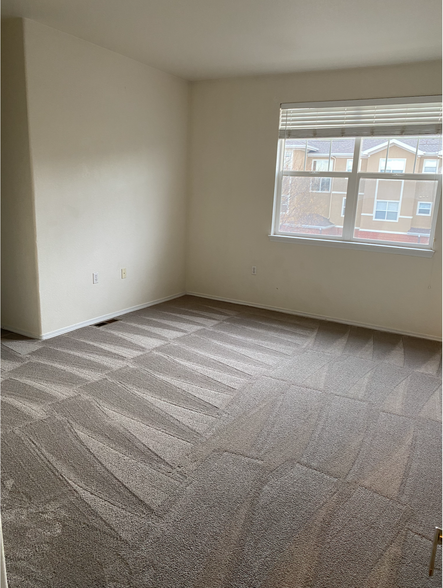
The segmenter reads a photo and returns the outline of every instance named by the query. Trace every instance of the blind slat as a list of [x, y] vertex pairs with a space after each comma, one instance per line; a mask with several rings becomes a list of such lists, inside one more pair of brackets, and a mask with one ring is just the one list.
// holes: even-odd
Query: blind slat
[[430, 102], [428, 103], [356, 105], [344, 106], [301, 108], [281, 107], [279, 136], [283, 138], [299, 138], [343, 136], [371, 136], [441, 134], [442, 130], [442, 102]]

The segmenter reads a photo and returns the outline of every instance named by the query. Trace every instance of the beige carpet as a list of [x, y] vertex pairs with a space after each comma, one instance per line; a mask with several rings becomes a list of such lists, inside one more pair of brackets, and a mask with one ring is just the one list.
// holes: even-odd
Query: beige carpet
[[441, 523], [441, 345], [433, 342], [202, 299], [185, 297], [126, 315], [102, 327], [90, 326], [41, 343], [6, 333], [2, 339], [2, 514], [9, 588], [413, 588], [442, 585], [440, 560], [434, 578], [427, 578], [433, 528]]

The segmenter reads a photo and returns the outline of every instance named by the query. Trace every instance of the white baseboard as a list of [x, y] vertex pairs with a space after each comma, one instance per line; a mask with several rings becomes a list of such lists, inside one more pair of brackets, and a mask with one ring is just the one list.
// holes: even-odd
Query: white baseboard
[[341, 319], [324, 315], [307, 313], [284, 308], [258, 304], [236, 299], [225, 298], [197, 292], [182, 292], [173, 295], [129, 308], [121, 310], [97, 317], [56, 330], [41, 335], [20, 330], [6, 325], [2, 325], [3, 329], [14, 332], [21, 335], [35, 339], [44, 340], [84, 327], [88, 326], [126, 314], [131, 312], [145, 308], [187, 295], [241, 305], [309, 318], [334, 322], [348, 325], [415, 337], [442, 342], [441, 338], [432, 336], [425, 334], [411, 332], [388, 328], [378, 325], [367, 323], [363, 323]]
[[262, 309], [309, 318], [328, 321], [347, 325], [403, 335], [442, 342], [442, 338], [436, 337], [430, 335], [405, 331], [385, 327], [368, 323], [363, 323], [336, 318], [324, 315], [307, 313], [283, 308], [257, 304], [240, 300], [221, 297], [195, 292], [186, 292], [187, 295], [214, 300], [237, 304]]
[[53, 331], [41, 334], [37, 334], [24, 331], [3, 324], [1, 328], [21, 335], [36, 339], [43, 340], [49, 339], [72, 331], [123, 315], [138, 310], [162, 303], [185, 295], [185, 292], [181, 292], [176, 294], [132, 307], [103, 315]]

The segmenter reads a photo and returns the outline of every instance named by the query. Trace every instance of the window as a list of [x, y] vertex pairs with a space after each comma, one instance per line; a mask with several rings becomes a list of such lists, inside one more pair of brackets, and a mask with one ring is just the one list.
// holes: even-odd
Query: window
[[312, 192], [330, 192], [331, 186], [331, 178], [325, 178], [321, 177], [323, 178], [315, 178], [311, 179], [310, 186], [311, 193]]
[[[311, 179], [310, 186], [311, 192], [331, 192], [331, 178], [322, 177], [320, 178], [315, 178]], [[333, 163], [335, 162], [329, 160], [329, 159], [312, 159], [312, 171], [324, 172], [333, 169]]]
[[386, 201], [382, 201], [378, 200], [375, 204], [375, 208], [374, 217], [375, 220], [381, 220], [396, 221], [398, 220], [399, 202]]
[[[437, 173], [441, 156], [441, 99], [431, 98], [281, 105], [281, 109], [272, 237], [323, 240], [348, 246], [353, 243], [379, 244], [398, 247], [431, 250], [441, 189], [441, 176]], [[294, 154], [289, 164], [286, 155], [289, 151]]]
[[425, 159], [423, 163], [423, 173], [437, 173], [438, 171], [438, 160]]
[[320, 172], [329, 171], [333, 170], [333, 166], [334, 162], [329, 160], [329, 158], [327, 159], [313, 159], [312, 162], [312, 170]]
[[404, 173], [406, 166], [406, 159], [392, 158], [388, 158], [387, 163], [385, 158], [381, 159], [380, 158], [379, 171], [381, 173], [385, 172], [390, 173]]
[[419, 202], [417, 208], [417, 215], [429, 216], [431, 215], [432, 203], [430, 202]]

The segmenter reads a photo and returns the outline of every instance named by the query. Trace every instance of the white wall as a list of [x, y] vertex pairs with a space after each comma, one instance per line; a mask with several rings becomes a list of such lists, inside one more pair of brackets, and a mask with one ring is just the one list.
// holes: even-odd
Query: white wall
[[38, 288], [38, 273], [36, 251], [36, 239], [34, 209], [34, 201], [29, 144], [26, 97], [22, 22], [18, 19], [10, 19], [2, 22], [2, 192], [2, 222], [1, 229], [2, 251], [2, 324], [4, 328], [12, 328], [37, 334], [40, 332], [40, 308]]
[[[350, 250], [270, 241], [279, 111], [280, 103], [427, 95], [441, 93], [441, 62], [429, 62], [397, 66], [196, 82], [192, 86], [192, 135], [187, 273], [187, 291], [194, 293], [294, 311], [332, 319], [432, 337], [441, 337], [441, 221], [437, 228], [436, 253], [431, 259], [374, 252]], [[252, 265], [257, 266], [257, 276], [251, 274]]]
[[[99, 47], [31, 21], [24, 21], [24, 58], [20, 27], [3, 37], [8, 46], [3, 67], [4, 82], [3, 195], [3, 326], [38, 336], [186, 291], [431, 337], [441, 336], [441, 223], [437, 230], [436, 253], [432, 259], [274, 242], [270, 239], [279, 103], [434, 94], [441, 92], [441, 62], [421, 63], [399, 66], [232, 79], [192, 83], [190, 201], [187, 207], [186, 190], [188, 143], [189, 86], [186, 82]], [[127, 280], [120, 280], [120, 268], [127, 267]], [[92, 285], [92, 272], [99, 272], [99, 284]], [[185, 267], [186, 218], [188, 218], [187, 255]], [[251, 276], [251, 265], [257, 265], [257, 276]]]
[[[187, 82], [33, 21], [24, 20], [27, 94], [30, 142], [35, 198], [37, 243], [41, 307], [42, 335], [102, 316], [183, 292], [185, 281], [185, 232], [189, 87]], [[99, 272], [99, 284], [92, 284], [92, 272]], [[121, 280], [120, 269], [127, 268], [127, 279]]]

